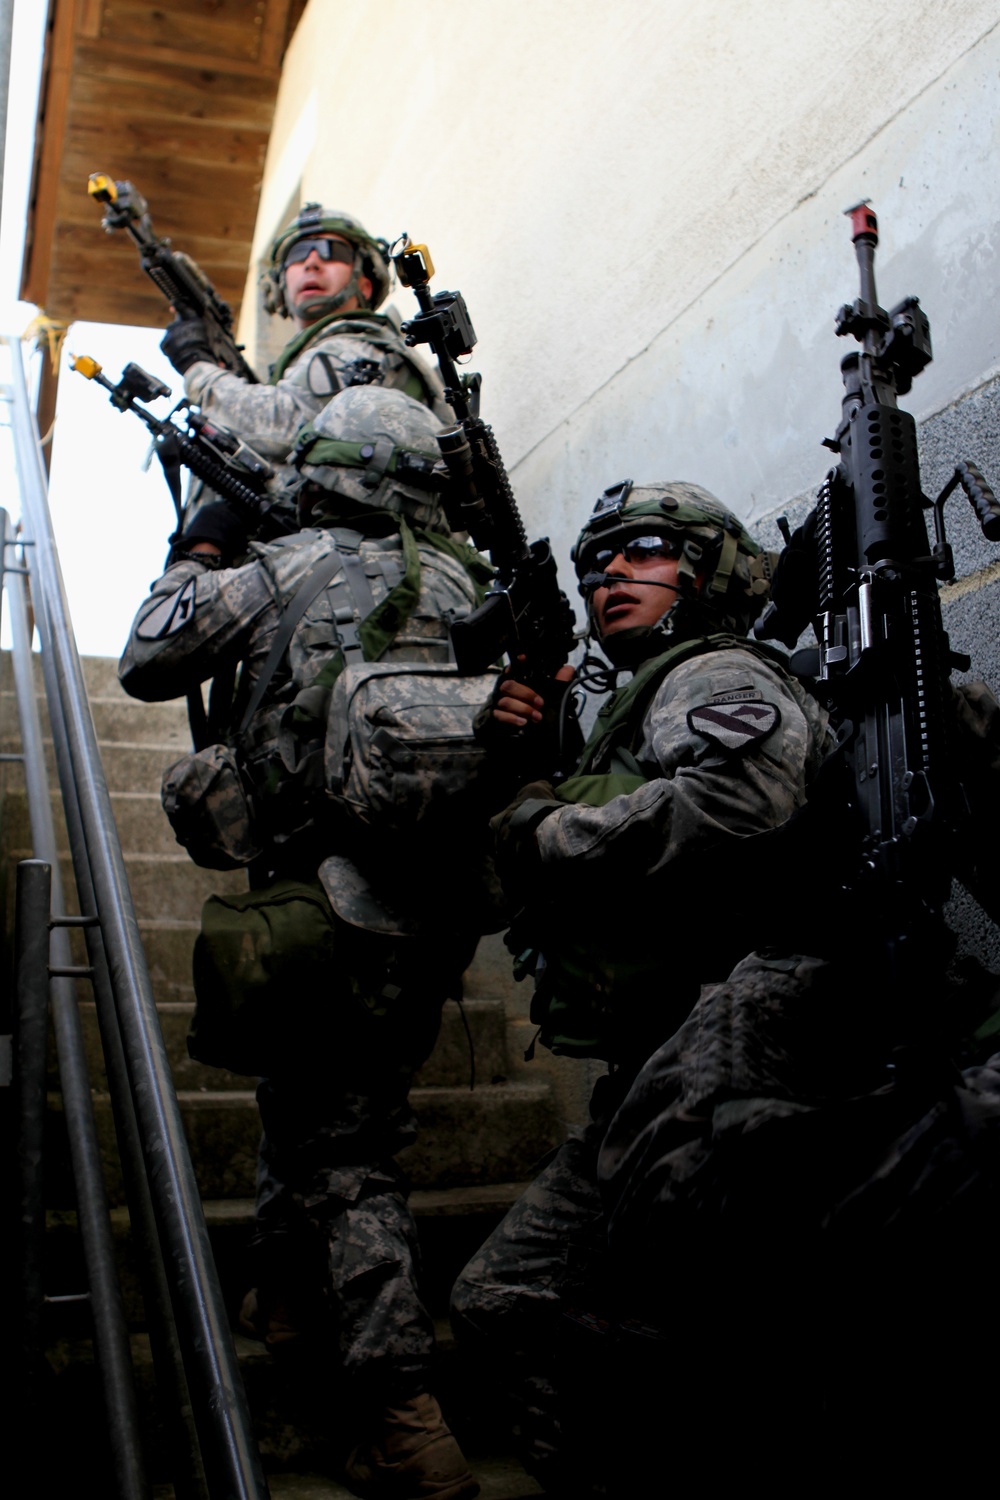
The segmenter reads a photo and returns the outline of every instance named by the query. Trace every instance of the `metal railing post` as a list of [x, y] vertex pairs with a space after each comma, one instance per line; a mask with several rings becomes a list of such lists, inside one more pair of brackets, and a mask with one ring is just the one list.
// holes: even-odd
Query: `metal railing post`
[[21, 1410], [28, 1416], [38, 1410], [43, 1356], [42, 1316], [44, 1300], [42, 1258], [45, 1227], [43, 1177], [49, 973], [49, 929], [51, 866], [38, 859], [21, 861], [17, 867], [15, 926], [15, 980], [17, 1011], [16, 1079], [18, 1103], [18, 1155], [21, 1229], [23, 1386], [19, 1392]]

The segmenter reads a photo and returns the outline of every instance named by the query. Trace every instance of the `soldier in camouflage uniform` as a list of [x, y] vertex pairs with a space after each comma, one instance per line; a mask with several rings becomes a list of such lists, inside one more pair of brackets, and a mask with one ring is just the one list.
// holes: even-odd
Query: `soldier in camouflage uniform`
[[[442, 399], [440, 380], [406, 346], [393, 315], [377, 312], [388, 294], [390, 282], [386, 242], [370, 235], [359, 222], [346, 213], [309, 202], [274, 240], [262, 281], [266, 311], [292, 320], [297, 331], [270, 370], [269, 384], [255, 385], [218, 366], [207, 345], [202, 321], [198, 316], [178, 318], [167, 330], [160, 347], [184, 379], [185, 395], [212, 420], [233, 431], [277, 468], [268, 490], [278, 501], [294, 475], [285, 461], [300, 428], [318, 414], [335, 393], [354, 384], [377, 383], [386, 388], [399, 389], [448, 420], [451, 412]], [[197, 481], [188, 499], [189, 514], [207, 499]]]
[[[429, 410], [401, 392], [368, 385], [343, 391], [327, 406], [299, 456], [307, 481], [300, 500], [304, 529], [270, 544], [250, 542], [246, 563], [232, 568], [198, 526], [138, 612], [118, 673], [127, 692], [148, 702], [174, 698], [236, 661], [243, 664], [232, 712], [229, 744], [252, 791], [251, 883], [315, 879], [320, 861], [336, 855], [337, 875], [326, 887], [337, 913], [325, 1037], [274, 1036], [275, 1069], [257, 1088], [263, 1127], [258, 1196], [258, 1288], [243, 1315], [273, 1349], [319, 1327], [326, 1341], [318, 1363], [339, 1368], [361, 1432], [345, 1472], [357, 1494], [463, 1500], [479, 1491], [427, 1385], [434, 1335], [417, 1286], [417, 1241], [404, 1177], [393, 1158], [416, 1134], [407, 1095], [414, 1072], [433, 1047], [444, 997], [456, 994], [476, 942], [481, 915], [456, 903], [443, 913], [433, 851], [426, 851], [419, 878], [393, 882], [393, 854], [351, 835], [321, 787], [327, 704], [344, 661], [448, 662], [450, 618], [467, 614], [480, 598], [487, 565], [449, 532], [432, 474], [439, 423]], [[304, 610], [279, 668], [247, 721], [247, 709], [289, 602], [316, 567], [328, 567], [329, 579]], [[388, 885], [390, 907], [405, 918], [406, 941], [366, 928], [366, 902], [378, 904]]]
[[[515, 918], [509, 946], [536, 972], [532, 1014], [543, 1042], [559, 1054], [605, 1059], [610, 1068], [593, 1093], [590, 1126], [561, 1148], [463, 1272], [453, 1293], [453, 1322], [462, 1346], [499, 1372], [512, 1402], [522, 1459], [549, 1492], [570, 1495], [641, 1493], [637, 1469], [622, 1462], [630, 1443], [602, 1449], [602, 1435], [619, 1433], [624, 1415], [612, 1406], [619, 1391], [617, 1301], [608, 1276], [607, 1225], [598, 1187], [597, 1153], [609, 1121], [640, 1066], [684, 1021], [706, 980], [722, 979], [753, 941], [731, 892], [714, 900], [720, 866], [738, 862], [741, 841], [784, 824], [804, 802], [806, 787], [828, 748], [827, 715], [772, 653], [745, 640], [749, 625], [766, 602], [768, 583], [759, 546], [730, 512], [697, 484], [676, 483], [635, 486], [628, 482], [604, 492], [573, 553], [594, 634], [610, 661], [634, 674], [603, 706], [576, 774], [563, 784], [531, 783], [495, 822], [499, 867]], [[541, 716], [542, 699], [509, 678], [500, 685], [494, 724], [528, 733]]]
[[[948, 1034], [994, 1009], [960, 1076], [945, 1047], [894, 1052], [866, 941], [879, 939], [879, 911], [860, 935], [837, 898], [850, 855], [842, 804], [816, 776], [832, 745], [824, 711], [773, 657], [727, 631], [744, 630], [763, 602], [751, 538], [697, 486], [662, 485], [605, 495], [575, 552], [593, 627], [606, 654], [635, 675], [603, 708], [576, 777], [558, 787], [530, 784], [496, 822], [505, 888], [517, 907], [512, 946], [524, 965], [537, 948], [534, 1016], [553, 1049], [611, 1061], [591, 1100], [592, 1124], [564, 1146], [461, 1275], [453, 1296], [456, 1334], [506, 1381], [527, 1465], [553, 1494], [630, 1496], [650, 1492], [649, 1471], [679, 1463], [705, 1488], [746, 1481], [754, 1469], [778, 1492], [843, 1494], [863, 1470], [897, 1484], [977, 1462], [970, 1433], [989, 1430], [997, 1382], [960, 1358], [964, 1325], [975, 1318], [957, 1288], [990, 1285], [1000, 1194], [1000, 1065], [997, 979], [973, 967], [941, 977], [941, 1012]], [[976, 859], [997, 846], [1000, 707], [983, 683], [956, 693], [962, 781], [976, 813]], [[502, 682], [495, 720], [530, 731], [542, 701], [522, 684]], [[676, 600], [659, 619], [658, 588]]]

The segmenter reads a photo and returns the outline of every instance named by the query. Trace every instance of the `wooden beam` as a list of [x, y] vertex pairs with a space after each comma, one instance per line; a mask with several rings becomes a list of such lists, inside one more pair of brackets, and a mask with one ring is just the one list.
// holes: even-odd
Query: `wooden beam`
[[47, 285], [55, 220], [55, 196], [67, 114], [74, 40], [74, 8], [72, 3], [54, 1], [54, 24], [47, 36], [46, 57], [43, 61], [43, 93], [36, 133], [36, 168], [28, 214], [20, 295], [23, 300], [42, 306]]

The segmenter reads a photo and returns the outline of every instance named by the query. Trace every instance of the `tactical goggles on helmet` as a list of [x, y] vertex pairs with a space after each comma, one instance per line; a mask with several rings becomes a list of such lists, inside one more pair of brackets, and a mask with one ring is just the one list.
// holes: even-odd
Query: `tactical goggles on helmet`
[[353, 246], [343, 241], [326, 238], [302, 238], [292, 242], [282, 257], [282, 268], [292, 264], [306, 261], [314, 250], [321, 261], [331, 262], [336, 261], [353, 266], [355, 251]]

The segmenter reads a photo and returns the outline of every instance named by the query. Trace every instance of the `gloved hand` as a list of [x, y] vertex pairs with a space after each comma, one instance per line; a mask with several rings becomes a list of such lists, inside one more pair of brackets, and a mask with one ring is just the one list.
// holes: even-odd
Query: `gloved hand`
[[246, 552], [248, 532], [246, 521], [225, 502], [219, 501], [202, 506], [190, 520], [175, 544], [174, 550], [177, 555], [189, 554], [196, 543], [208, 543], [216, 549], [221, 566], [230, 566]]
[[534, 831], [542, 820], [561, 806], [549, 781], [535, 781], [523, 786], [512, 803], [489, 822], [495, 841], [495, 865], [506, 895], [517, 898], [525, 896], [525, 885], [541, 868]]
[[167, 328], [160, 345], [161, 350], [179, 374], [183, 376], [192, 365], [200, 361], [217, 362], [210, 348], [205, 321], [197, 315], [177, 316]]

